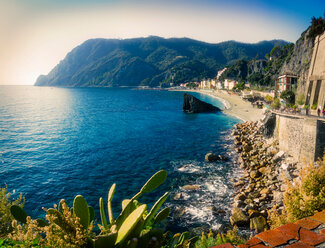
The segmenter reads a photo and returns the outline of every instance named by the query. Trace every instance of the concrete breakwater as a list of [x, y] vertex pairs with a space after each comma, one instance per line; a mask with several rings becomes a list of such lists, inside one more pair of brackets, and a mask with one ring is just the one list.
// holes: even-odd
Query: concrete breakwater
[[279, 210], [283, 209], [283, 194], [286, 190], [287, 186], [284, 182], [286, 177], [290, 181], [295, 180], [299, 180], [299, 174], [298, 170], [299, 164], [290, 156], [284, 152], [279, 150], [278, 141], [272, 137], [268, 138], [263, 135], [268, 133], [265, 129], [265, 123], [259, 122], [246, 122], [241, 124], [237, 124], [233, 132], [236, 151], [239, 153], [238, 163], [244, 170], [243, 176], [234, 184], [236, 190], [230, 222], [233, 225], [250, 227], [251, 230], [257, 233], [263, 231], [268, 228], [267, 220], [268, 218], [268, 211], [275, 205]]

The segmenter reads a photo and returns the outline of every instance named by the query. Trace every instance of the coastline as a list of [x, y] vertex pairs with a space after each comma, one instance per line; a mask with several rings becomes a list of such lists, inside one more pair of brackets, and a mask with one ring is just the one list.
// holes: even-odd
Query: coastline
[[264, 111], [263, 110], [263, 109], [254, 108], [250, 103], [241, 99], [240, 96], [227, 93], [224, 91], [201, 90], [170, 90], [173, 91], [196, 92], [199, 93], [204, 94], [217, 99], [223, 103], [224, 107], [223, 113], [233, 116], [243, 121], [243, 122], [250, 121], [256, 121], [260, 120], [263, 116]]

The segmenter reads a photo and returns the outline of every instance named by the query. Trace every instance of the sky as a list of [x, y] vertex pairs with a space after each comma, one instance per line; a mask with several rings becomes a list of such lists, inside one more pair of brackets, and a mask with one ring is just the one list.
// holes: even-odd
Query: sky
[[325, 0], [319, 0], [200, 0], [0, 0], [0, 84], [19, 85], [33, 85], [40, 74], [48, 74], [50, 70], [62, 60], [68, 52], [88, 39], [95, 38], [117, 38], [122, 39], [148, 36], [153, 35], [167, 38], [172, 37], [187, 37], [211, 43], [217, 43], [222, 41], [231, 40], [253, 43], [263, 40], [281, 39], [292, 42], [296, 41], [304, 30], [309, 26], [312, 16], [323, 16], [325, 9]]

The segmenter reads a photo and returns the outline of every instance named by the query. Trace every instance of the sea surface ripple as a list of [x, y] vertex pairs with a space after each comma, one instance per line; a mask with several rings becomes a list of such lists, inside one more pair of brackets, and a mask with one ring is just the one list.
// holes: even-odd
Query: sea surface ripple
[[[172, 192], [167, 204], [174, 209], [167, 226], [175, 230], [184, 230], [202, 225], [217, 229], [224, 223], [229, 213], [230, 198], [233, 193], [230, 179], [236, 175], [237, 166], [231, 161], [224, 163], [204, 163], [204, 156], [208, 151], [232, 157], [236, 156], [232, 153], [232, 143], [229, 137], [232, 126], [240, 121], [223, 113], [203, 114], [186, 114], [182, 112], [183, 93], [179, 92], [102, 88], [63, 88], [20, 86], [0, 86], [0, 179], [2, 188], [6, 183], [15, 198], [21, 191], [26, 198], [25, 210], [34, 218], [45, 215], [41, 207], [50, 208], [63, 197], [71, 204], [75, 195], [82, 194], [96, 210], [96, 220], [100, 219], [98, 211], [98, 197], [106, 199], [109, 187], [115, 182], [117, 186], [113, 201], [116, 216], [120, 210], [122, 199], [132, 197], [152, 174], [161, 169], [168, 170], [168, 180], [163, 186], [138, 200], [152, 205], [155, 200], [166, 191]], [[222, 108], [222, 103], [214, 99], [195, 93], [196, 96]], [[201, 185], [198, 191], [183, 191], [183, 185]], [[180, 192], [183, 196], [177, 200], [172, 199]]]

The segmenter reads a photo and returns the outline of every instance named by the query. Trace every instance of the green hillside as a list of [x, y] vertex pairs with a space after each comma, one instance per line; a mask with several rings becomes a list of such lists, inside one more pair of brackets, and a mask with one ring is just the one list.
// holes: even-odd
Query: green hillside
[[137, 86], [141, 85], [156, 86], [167, 86], [172, 82], [176, 85], [188, 81], [200, 80], [204, 78], [211, 78], [216, 76], [217, 71], [239, 59], [264, 58], [265, 54], [270, 52], [276, 46], [281, 46], [287, 43], [281, 40], [265, 41], [253, 44], [247, 44], [234, 41], [229, 41], [216, 44], [211, 44], [186, 38], [174, 38], [166, 39], [152, 36], [147, 38], [138, 38], [121, 40], [115, 39], [94, 39], [88, 40], [68, 53], [66, 57], [47, 75], [40, 75], [35, 84], [41, 86], [67, 86], [74, 87], [109, 86]]

